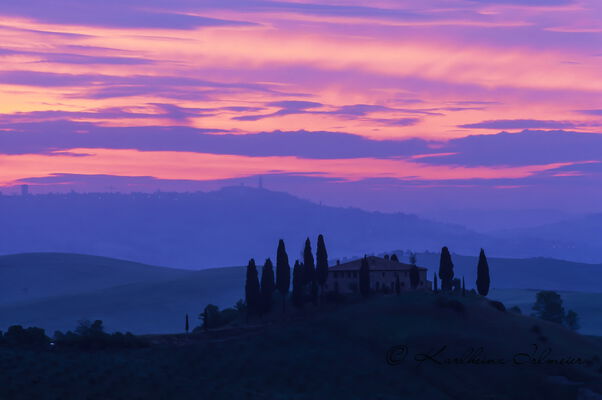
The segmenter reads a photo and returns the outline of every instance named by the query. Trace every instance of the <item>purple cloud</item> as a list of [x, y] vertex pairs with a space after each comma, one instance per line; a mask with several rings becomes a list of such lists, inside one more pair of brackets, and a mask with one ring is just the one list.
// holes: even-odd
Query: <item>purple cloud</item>
[[543, 120], [523, 119], [516, 119], [514, 120], [492, 120], [469, 124], [459, 125], [460, 128], [475, 129], [493, 129], [497, 130], [512, 129], [536, 129], [540, 128], [549, 129], [571, 129], [579, 127], [580, 125], [572, 122], [562, 121]]
[[76, 0], [58, 0], [51, 2], [43, 0], [30, 0], [26, 2], [13, 0], [8, 0], [3, 3], [2, 10], [3, 15], [21, 16], [35, 19], [42, 22], [57, 24], [73, 24], [95, 26], [129, 28], [189, 29], [193, 29], [197, 27], [255, 25], [249, 22], [224, 20], [220, 19], [191, 15], [183, 13], [185, 1], [173, 2], [151, 0], [145, 1], [132, 0], [128, 2], [109, 0], [101, 2], [89, 2], [84, 5]]

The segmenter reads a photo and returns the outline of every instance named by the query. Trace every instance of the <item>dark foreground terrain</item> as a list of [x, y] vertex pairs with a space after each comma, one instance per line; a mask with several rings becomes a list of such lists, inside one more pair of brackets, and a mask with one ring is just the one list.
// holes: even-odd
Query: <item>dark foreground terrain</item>
[[407, 293], [400, 296], [376, 296], [366, 301], [357, 299], [338, 305], [327, 304], [318, 312], [300, 312], [287, 322], [276, 320], [257, 329], [262, 321], [252, 321], [253, 329], [239, 328], [236, 335], [215, 333], [196, 336], [154, 336], [150, 347], [126, 350], [103, 350], [91, 351], [59, 349], [48, 350], [0, 349], [0, 399], [339, 399], [556, 399], [602, 399], [602, 341], [598, 338], [581, 336], [558, 325], [500, 310], [478, 297], [444, 296], [427, 293]]

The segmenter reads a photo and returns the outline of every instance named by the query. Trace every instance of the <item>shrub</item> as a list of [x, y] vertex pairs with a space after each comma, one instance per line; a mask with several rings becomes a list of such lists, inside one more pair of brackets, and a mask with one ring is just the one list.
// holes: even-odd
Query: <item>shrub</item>
[[95, 350], [117, 348], [136, 348], [149, 346], [146, 341], [128, 332], [126, 333], [117, 332], [110, 334], [105, 332], [102, 321], [98, 320], [91, 322], [87, 320], [82, 320], [75, 330], [64, 333], [57, 331], [54, 336], [57, 348], [76, 348], [86, 350]]

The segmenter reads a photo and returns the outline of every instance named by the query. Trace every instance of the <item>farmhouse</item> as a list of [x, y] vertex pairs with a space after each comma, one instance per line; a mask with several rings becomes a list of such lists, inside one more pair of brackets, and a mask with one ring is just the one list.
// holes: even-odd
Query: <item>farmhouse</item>
[[[388, 257], [384, 258], [373, 256], [367, 257], [370, 273], [370, 286], [373, 291], [383, 291], [394, 292], [397, 278], [399, 278], [401, 291], [412, 290], [410, 282], [410, 271], [414, 266], [393, 260]], [[359, 272], [362, 262], [362, 258], [328, 268], [329, 269], [325, 290], [336, 290], [340, 293], [350, 293], [358, 291], [359, 283]], [[427, 269], [422, 267], [417, 267], [419, 272], [419, 282], [416, 290], [432, 290], [432, 282], [427, 280]]]

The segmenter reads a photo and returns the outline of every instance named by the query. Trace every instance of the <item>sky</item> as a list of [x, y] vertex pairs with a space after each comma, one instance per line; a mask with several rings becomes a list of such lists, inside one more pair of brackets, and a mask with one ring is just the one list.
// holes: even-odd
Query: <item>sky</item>
[[29, 184], [31, 193], [66, 191], [104, 191], [209, 190], [232, 184], [257, 185], [261, 175], [264, 187], [284, 191], [329, 204], [388, 211], [426, 211], [444, 208], [515, 209], [547, 209], [590, 212], [602, 211], [602, 3], [596, 0], [302, 0], [298, 1], [228, 0], [106, 0], [98, 3], [75, 0], [3, 0], [0, 13], [0, 192], [17, 193], [20, 184]]

